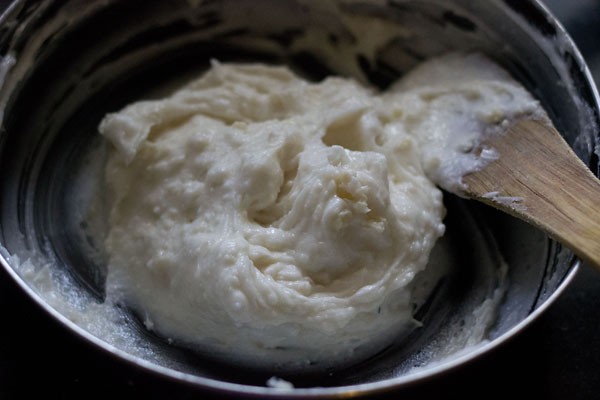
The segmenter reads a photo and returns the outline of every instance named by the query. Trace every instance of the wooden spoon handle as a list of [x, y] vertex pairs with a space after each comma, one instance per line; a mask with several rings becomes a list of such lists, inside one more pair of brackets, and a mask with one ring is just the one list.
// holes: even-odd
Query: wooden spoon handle
[[468, 187], [466, 191], [467, 196], [484, 202], [524, 220], [543, 230], [549, 235], [573, 250], [582, 259], [600, 270], [600, 182], [575, 154], [549, 121], [537, 120], [522, 120], [515, 123], [505, 134], [491, 137], [485, 144], [496, 150], [500, 157], [481, 170], [463, 177], [463, 181]]

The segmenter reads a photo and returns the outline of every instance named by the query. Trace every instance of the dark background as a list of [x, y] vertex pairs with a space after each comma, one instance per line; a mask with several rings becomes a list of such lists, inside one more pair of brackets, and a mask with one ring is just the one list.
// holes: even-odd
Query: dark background
[[[389, 394], [386, 398], [418, 398], [423, 399], [447, 397], [480, 398], [521, 398], [527, 395], [537, 399], [600, 399], [600, 273], [585, 265], [562, 296], [537, 320], [526, 330], [501, 347], [473, 362], [432, 381]], [[4, 270], [0, 268], [0, 399], [37, 398], [44, 396], [53, 399], [71, 399], [105, 397], [162, 398], [176, 399], [207, 398], [206, 394], [140, 370], [136, 370], [74, 337], [35, 306], [16, 286]], [[567, 29], [584, 55], [597, 81], [600, 81], [600, 0], [546, 0], [545, 2]], [[0, 9], [4, 8], [7, 2], [0, 0]]]

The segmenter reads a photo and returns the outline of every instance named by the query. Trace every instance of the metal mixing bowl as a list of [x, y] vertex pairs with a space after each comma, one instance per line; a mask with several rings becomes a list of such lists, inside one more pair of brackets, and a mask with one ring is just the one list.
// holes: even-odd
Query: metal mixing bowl
[[[331, 74], [348, 75], [382, 88], [423, 59], [449, 51], [482, 51], [504, 66], [540, 100], [561, 133], [580, 156], [597, 174], [599, 161], [593, 151], [598, 138], [598, 97], [583, 59], [562, 28], [540, 3], [533, 1], [358, 0], [322, 1], [297, 0], [179, 1], [15, 1], [0, 18], [1, 123], [0, 140], [0, 261], [12, 277], [35, 301], [77, 335], [132, 364], [204, 388], [237, 394], [282, 395], [278, 389], [265, 387], [266, 380], [274, 374], [294, 382], [296, 388], [288, 396], [329, 396], [365, 394], [389, 390], [437, 375], [485, 353], [527, 326], [566, 286], [580, 263], [570, 252], [526, 224], [479, 205], [446, 195], [448, 239], [440, 245], [452, 248], [453, 269], [417, 314], [425, 326], [364, 363], [323, 372], [287, 375], [285, 371], [250, 370], [206, 360], [146, 332], [134, 315], [125, 314], [118, 332], [137, 345], [135, 351], [125, 351], [109, 339], [91, 334], [73, 314], [83, 304], [101, 304], [104, 298], [105, 264], [99, 244], [86, 235], [85, 206], [98, 181], [81, 172], [95, 169], [100, 158], [89, 158], [104, 146], [95, 129], [103, 115], [137, 99], [158, 96], [206, 67], [210, 58], [286, 63], [312, 80]], [[466, 322], [472, 310], [500, 284], [501, 258], [508, 263], [507, 290], [485, 344], [467, 350], [452, 359], [431, 363], [447, 345], [454, 328]], [[44, 293], [41, 273], [61, 288], [68, 305], [61, 305]], [[383, 25], [399, 27], [392, 36], [377, 33]], [[347, 24], [364, 27], [358, 33]]]

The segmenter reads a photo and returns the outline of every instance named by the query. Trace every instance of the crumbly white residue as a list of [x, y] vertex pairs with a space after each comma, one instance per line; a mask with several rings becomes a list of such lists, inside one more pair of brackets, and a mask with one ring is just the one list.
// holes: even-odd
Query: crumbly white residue
[[481, 198], [489, 199], [493, 202], [517, 210], [525, 211], [527, 207], [522, 204], [524, 198], [513, 196], [502, 196], [500, 192], [496, 191], [490, 192], [484, 194]]
[[294, 389], [294, 385], [290, 382], [275, 376], [273, 376], [267, 380], [266, 385], [266, 386], [274, 388], [280, 390], [290, 390]]
[[449, 190], [461, 189], [461, 177], [494, 158], [494, 150], [475, 151], [481, 136], [503, 130], [507, 120], [540, 110], [537, 102], [504, 71], [481, 55], [452, 54], [426, 62], [381, 95], [349, 79], [331, 77], [320, 83], [308, 83], [282, 67], [214, 63], [207, 73], [164, 100], [138, 102], [104, 118], [99, 130], [115, 147], [105, 170], [112, 203], [107, 249], [110, 256], [108, 288], [112, 298], [130, 302], [145, 315], [146, 327], [216, 354], [262, 364], [285, 363], [337, 363], [370, 355], [412, 324], [411, 287], [414, 276], [425, 268], [431, 248], [444, 231], [442, 196], [435, 183]]

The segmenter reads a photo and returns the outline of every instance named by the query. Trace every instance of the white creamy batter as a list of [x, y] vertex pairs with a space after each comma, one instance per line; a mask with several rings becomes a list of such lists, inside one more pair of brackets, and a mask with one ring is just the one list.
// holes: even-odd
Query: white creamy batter
[[148, 328], [212, 354], [258, 364], [333, 364], [363, 357], [385, 346], [401, 332], [413, 326], [413, 278], [425, 268], [433, 245], [444, 232], [442, 194], [436, 185], [459, 192], [463, 174], [481, 167], [494, 156], [493, 150], [475, 151], [482, 135], [501, 132], [511, 118], [541, 112], [538, 103], [504, 71], [480, 55], [452, 54], [426, 62], [381, 95], [349, 79], [331, 77], [319, 83], [308, 83], [283, 67], [214, 63], [208, 72], [164, 100], [138, 102], [104, 118], [99, 131], [115, 146], [105, 169], [112, 210], [106, 246], [110, 256], [108, 286], [110, 297], [132, 304], [144, 318]]

